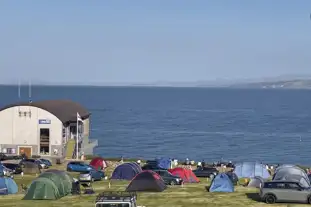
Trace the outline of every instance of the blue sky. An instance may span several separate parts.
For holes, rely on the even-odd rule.
[[[0,82],[13,82],[19,79],[30,79],[37,81],[76,83],[148,82],[161,81],[190,81],[224,79],[257,78],[275,76],[286,74],[311,74],[311,22],[310,18],[311,6],[311,0],[207,0],[159,0],[155,1],[133,0],[90,1],[74,0],[31,0],[23,1],[0,1]]]

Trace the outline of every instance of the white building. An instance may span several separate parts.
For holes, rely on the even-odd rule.
[[[79,104],[69,100],[47,100],[37,102],[13,104],[0,108],[0,152],[10,155],[19,155],[24,153],[28,156],[37,155],[49,157],[55,157],[62,158],[75,155],[74,146],[69,147],[69,143],[75,145],[77,118],[77,112],[83,120],[79,122],[79,152],[86,150],[89,150],[85,154],[92,153],[93,148],[97,146],[97,142],[89,143],[89,123],[90,113],[84,107]]]

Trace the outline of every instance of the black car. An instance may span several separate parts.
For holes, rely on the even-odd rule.
[[[24,159],[22,160],[21,160],[20,164],[22,167],[24,162],[29,162],[36,163],[39,167],[39,169],[46,169],[49,167],[40,160],[34,159]]]
[[[193,170],[193,172],[196,176],[197,177],[208,177],[212,179],[220,172],[215,168],[211,167],[207,167],[201,168],[203,167],[199,168],[201,167],[197,168],[196,170]]]
[[[212,164],[216,167],[218,167],[225,166],[229,168],[234,168],[235,167],[233,163],[224,161],[219,161],[219,162]]]
[[[24,171],[22,171],[22,168],[19,164],[9,163],[2,163],[2,165],[9,169],[13,171],[14,174],[20,174]]]
[[[169,172],[166,170],[152,170],[155,172],[161,176],[161,177],[164,181],[166,185],[180,185],[184,182],[183,181],[180,177],[173,175]]]
[[[147,164],[145,164],[142,168],[142,170],[153,170],[151,171],[156,170],[158,170],[160,168],[155,165]]]

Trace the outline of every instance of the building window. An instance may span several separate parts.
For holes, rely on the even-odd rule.
[[[50,129],[48,128],[41,128],[40,131],[40,154],[43,155],[49,155],[50,153]]]
[[[7,150],[6,148],[7,154],[14,154],[15,153],[15,149],[11,148],[7,148]]]

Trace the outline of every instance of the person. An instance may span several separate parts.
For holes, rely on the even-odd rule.
[[[137,160],[137,164],[140,165],[141,165],[141,160]]]
[[[186,165],[190,165],[190,162],[188,158],[186,158]]]
[[[81,159],[82,161],[86,159],[85,158],[84,152],[82,152],[81,157]]]
[[[206,165],[206,164],[205,160],[202,160],[202,167],[203,169]]]
[[[202,168],[202,163],[200,162],[197,163],[197,167],[198,169]]]

